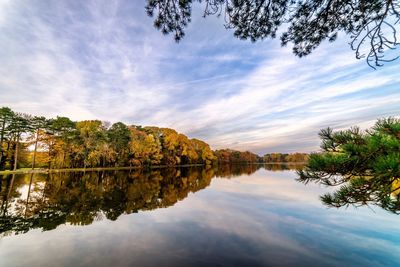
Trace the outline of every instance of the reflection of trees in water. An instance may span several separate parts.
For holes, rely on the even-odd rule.
[[[212,169],[191,169],[189,170],[170,169],[161,171],[154,171],[146,173],[138,172],[89,172],[85,174],[79,173],[64,173],[52,174],[46,179],[35,179],[31,187],[28,201],[21,196],[20,189],[26,187],[25,177],[20,177],[13,187],[7,186],[9,179],[4,179],[2,189],[2,213],[0,218],[1,232],[8,231],[25,232],[32,228],[41,228],[45,230],[50,230],[64,223],[83,225],[91,224],[95,219],[100,219],[104,216],[111,220],[115,220],[122,214],[127,214],[144,210],[150,210],[170,206],[183,199],[191,192],[195,192],[208,186],[214,174]],[[3,187],[15,188],[7,201],[6,191]]]
[[[259,164],[223,164],[218,167],[215,171],[216,177],[229,178],[240,176],[245,174],[250,175],[262,168],[271,171],[299,170],[303,168],[304,164],[294,163],[293,164],[289,163],[261,163]]]
[[[222,164],[217,168],[215,168],[215,171],[216,177],[227,178],[231,178],[243,175],[249,175],[253,173],[264,166],[261,164]]]
[[[357,207],[375,205],[395,214],[400,214],[400,180],[394,177],[390,184],[383,180],[375,179],[372,177],[354,176],[350,178],[344,177],[340,174],[315,176],[307,177],[303,175],[305,171],[300,171],[298,181],[305,184],[312,182],[333,188],[334,192],[326,193],[320,196],[322,203],[328,207],[335,208],[347,207],[352,206]]]
[[[149,171],[123,171],[91,172],[84,173],[80,172],[56,173],[48,175],[38,174],[32,180],[30,174],[4,177],[0,181],[0,233],[23,233],[35,228],[46,230],[55,229],[58,225],[68,223],[75,225],[87,225],[96,220],[100,220],[104,218],[115,220],[122,214],[127,214],[171,206],[187,197],[190,192],[195,192],[207,187],[213,177],[233,177],[245,174],[249,175],[263,167],[270,168],[261,164],[250,164],[248,165],[224,165],[217,168],[208,167],[204,168],[195,167],[189,168],[172,168]],[[287,167],[280,167],[275,166],[273,170],[280,170]]]
[[[268,164],[268,163],[264,165],[264,167],[266,170],[275,171],[294,170],[301,170],[304,166],[304,164],[300,163],[292,163],[274,164]]]

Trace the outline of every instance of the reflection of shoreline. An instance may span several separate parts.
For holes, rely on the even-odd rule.
[[[54,229],[59,225],[67,223],[75,225],[88,225],[94,221],[103,219],[116,220],[120,215],[134,213],[142,211],[168,207],[187,197],[190,192],[195,192],[207,187],[214,176],[213,169],[197,168],[171,168],[146,172],[138,171],[133,171],[73,173],[57,173],[37,176],[31,185],[27,175],[19,175],[11,185],[9,177],[1,181],[0,188],[1,197],[0,226],[0,233],[24,233],[35,228],[40,228],[45,231]],[[29,183],[30,193],[26,194],[20,194]],[[11,191],[9,199],[5,193]]]
[[[298,163],[273,164],[272,163],[264,164],[266,163],[245,163],[241,164],[221,164],[215,169],[215,173],[216,177],[221,178],[230,178],[240,176],[245,174],[250,175],[260,169],[264,169],[268,171],[284,171],[301,170],[304,166],[304,164]]]
[[[62,224],[87,225],[104,218],[115,221],[121,215],[169,207],[186,198],[190,193],[194,193],[209,186],[212,178],[229,178],[252,174],[262,168],[274,171],[287,169],[291,166],[279,164],[271,165],[269,169],[266,164],[226,164],[218,167],[192,167],[147,169],[101,171],[95,172],[64,172],[45,174],[16,174],[4,176],[0,181],[0,234],[26,233],[31,229],[40,228],[45,231],[54,229]]]
[[[74,172],[80,172],[103,171],[111,171],[116,170],[114,171],[127,170],[142,170],[161,169],[172,168],[193,167],[197,167],[206,166],[203,164],[188,164],[184,165],[176,165],[172,166],[166,165],[142,166],[135,166],[113,167],[107,167],[85,168],[76,168],[54,169],[38,169],[30,170],[32,169],[26,170],[22,169],[13,171],[0,171],[0,175],[17,174],[21,174],[42,173],[46,174],[51,173]]]
[[[81,172],[104,171],[112,171],[135,170],[147,170],[160,169],[175,168],[198,167],[210,167],[203,164],[187,164],[185,165],[176,165],[172,166],[166,165],[142,166],[135,166],[113,167],[107,167],[85,168],[76,168],[54,169],[21,169],[13,171],[8,170],[4,171],[0,171],[0,176],[11,174],[35,174],[39,173],[46,174],[52,173],[75,172]],[[302,165],[302,166],[306,164],[306,162],[252,162],[250,163],[222,163],[218,166],[231,165],[245,165],[243,166],[250,165]]]
[[[285,171],[294,170],[299,171],[297,170],[302,170],[305,165],[304,163],[299,163],[295,162],[297,163],[265,163],[264,166],[265,169],[271,171]]]
[[[259,163],[262,164],[280,164],[295,165],[304,165],[308,163],[306,162],[267,162],[263,163]]]

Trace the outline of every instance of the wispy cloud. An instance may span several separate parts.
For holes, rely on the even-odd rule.
[[[156,125],[174,128],[193,137],[204,139],[215,148],[228,147],[260,153],[276,151],[310,151],[318,148],[318,129],[329,126],[343,128],[356,124],[369,127],[377,117],[400,114],[399,68],[396,62],[375,71],[367,67],[364,62],[355,60],[343,36],[334,44],[324,44],[309,57],[300,60],[293,56],[289,48],[280,48],[278,40],[269,40],[253,44],[235,39],[230,32],[225,30],[220,19],[212,18],[205,20],[200,16],[200,10],[196,10],[185,39],[177,45],[169,36],[163,36],[152,27],[152,19],[145,15],[143,3],[139,4],[128,1],[87,1],[83,2],[67,1],[48,2],[38,1],[0,1],[0,105],[7,105],[19,111],[50,116],[63,115],[76,120],[97,118],[112,121],[123,121],[130,124]]]

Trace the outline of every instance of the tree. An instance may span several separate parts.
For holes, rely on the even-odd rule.
[[[89,120],[85,121],[81,121],[76,124],[77,130],[79,131],[79,135],[82,141],[82,146],[84,158],[84,169],[88,165],[92,166],[98,164],[100,160],[99,153],[96,152],[96,145],[104,139],[105,130],[103,126],[101,121],[97,120]]]
[[[341,186],[334,192],[321,196],[322,202],[331,207],[339,207],[351,205],[364,205],[372,203],[392,212],[400,213],[400,119],[392,118],[378,120],[373,128],[363,132],[356,126],[348,130],[335,132],[330,128],[320,131],[322,142],[321,147],[323,151],[319,153],[311,154],[306,168],[299,172],[299,181],[305,183],[314,182],[329,186]]]
[[[198,158],[199,158],[196,150],[195,149],[193,142],[191,142],[187,136],[179,133],[178,138],[178,155],[180,158],[180,164],[192,164],[197,162]]]
[[[76,156],[72,153],[74,152],[72,144],[76,141],[79,136],[79,134],[76,128],[76,123],[72,121],[66,117],[61,117],[57,116],[56,119],[50,119],[48,122],[45,135],[43,138],[44,143],[46,144],[49,158],[49,168],[53,167],[52,166],[52,161],[58,161],[58,166],[65,167],[65,162],[67,159]]]
[[[10,108],[6,107],[2,107],[1,109],[0,107],[0,170],[4,168],[6,157],[4,149],[4,142],[9,136],[9,129],[8,127],[11,122],[13,117],[14,117],[14,113]]]
[[[10,124],[8,126],[8,130],[11,134],[14,145],[14,152],[13,165],[13,170],[16,170],[18,165],[18,159],[20,148],[20,143],[21,135],[27,132],[30,132],[32,129],[29,122],[30,118],[30,116],[26,114],[20,113],[14,113],[14,115],[11,120]]]
[[[126,125],[121,122],[117,122],[112,125],[108,130],[107,135],[112,148],[116,151],[116,152],[118,156],[117,162],[124,164],[126,161],[129,150],[130,133],[129,129]]]
[[[209,165],[216,159],[209,145],[203,141],[194,138],[189,141],[192,143],[192,144],[198,155],[198,163]]]
[[[29,121],[31,129],[34,131],[34,150],[32,162],[32,171],[35,167],[36,159],[36,155],[38,146],[38,142],[40,138],[40,134],[42,129],[46,128],[48,122],[47,121],[45,117],[42,117],[34,116]]]
[[[133,157],[132,157],[130,162],[134,164],[145,165],[153,165],[160,164],[161,160],[163,156],[161,152],[161,145],[158,139],[156,139],[152,133],[147,134],[145,131],[142,131],[136,127],[132,126],[130,128],[131,137],[131,141],[129,142],[129,146],[131,153]]]
[[[233,29],[236,37],[245,40],[249,39],[254,42],[266,38],[276,38],[278,29],[283,28],[283,32],[280,37],[282,45],[293,44],[293,53],[300,57],[308,55],[321,44],[323,40],[335,41],[340,31],[350,36],[350,44],[356,55],[357,59],[365,58],[370,67],[382,66],[384,62],[391,61],[397,58],[385,58],[384,54],[386,50],[394,49],[400,44],[396,37],[398,24],[400,17],[400,2],[393,0],[269,0],[205,0],[204,18],[210,15],[224,16],[226,29]],[[154,26],[165,34],[173,33],[176,41],[181,40],[184,36],[184,30],[190,22],[193,3],[204,1],[182,0],[147,0],[146,11],[149,16],[155,17]]]
[[[176,165],[181,163],[181,158],[180,160],[179,154],[177,154],[179,147],[179,135],[175,130],[167,128],[162,128],[160,129],[161,133],[161,139],[163,158],[163,164],[168,165]]]

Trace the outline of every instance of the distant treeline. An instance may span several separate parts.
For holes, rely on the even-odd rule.
[[[292,154],[284,153],[276,153],[266,154],[262,157],[261,157],[254,153],[248,151],[242,152],[230,149],[222,149],[214,151],[214,155],[216,156],[219,163],[277,163],[298,162],[302,163],[307,162],[309,154],[303,153],[290,153]]]
[[[262,158],[258,156],[258,155],[248,151],[243,152],[230,149],[222,149],[214,151],[214,155],[216,156],[218,162],[221,163],[249,163],[262,162]]]
[[[293,154],[267,154],[263,158],[249,151],[243,152],[227,149],[212,151],[208,144],[198,139],[190,139],[186,136],[172,129],[155,127],[145,127],[133,125],[126,125],[121,122],[111,124],[97,120],[73,121],[66,117],[58,117],[50,119],[15,112],[4,106],[0,111],[0,170],[9,169],[13,170],[23,167],[38,167],[54,169],[64,168],[138,166],[164,165],[171,166],[189,164],[201,164],[205,165],[231,163],[240,163],[305,161],[306,155],[297,153]]]
[[[291,162],[299,162],[303,163],[308,161],[309,154],[305,153],[293,153],[289,154],[283,153],[273,153],[269,154],[265,154],[263,158],[263,161],[267,163]]]

